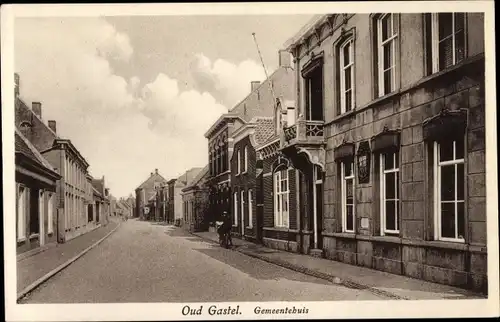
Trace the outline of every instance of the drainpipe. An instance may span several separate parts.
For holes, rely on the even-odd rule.
[[[312,166],[313,176],[312,174],[313,186],[313,222],[314,228],[313,226],[314,240],[314,249],[317,249],[318,238],[317,233],[317,200],[316,175],[317,175],[314,163]]]

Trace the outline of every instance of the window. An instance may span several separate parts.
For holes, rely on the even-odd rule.
[[[288,169],[275,172],[274,177],[274,190],[275,218],[274,223],[275,227],[288,227],[289,215],[289,192],[288,173]]]
[[[440,240],[465,242],[465,213],[464,204],[465,186],[464,157],[464,142],[460,140],[445,142],[434,142],[434,191],[435,237]]]
[[[377,67],[378,81],[378,92],[379,96],[383,96],[392,92],[396,89],[396,47],[397,31],[398,29],[396,16],[393,14],[383,14],[378,18],[376,23],[377,33],[377,53],[378,63]]]
[[[341,165],[341,190],[342,220],[342,228],[343,232],[350,232],[354,233],[355,227],[355,220],[354,197],[354,165],[352,161],[342,162]]]
[[[233,221],[233,225],[236,226],[238,225],[238,196],[237,192],[234,192],[234,212]]]
[[[244,217],[245,210],[244,212],[245,206],[245,201],[244,203],[245,194],[243,190],[240,192],[241,196],[240,204],[241,208],[241,221],[242,225],[240,226],[244,227]]]
[[[306,111],[306,120],[312,120],[323,121],[323,77],[322,64],[312,70],[305,78],[305,91],[306,99],[305,103]]]
[[[349,111],[353,109],[354,102],[353,98],[354,80],[354,63],[353,42],[352,38],[344,42],[340,47],[340,66],[340,100],[341,104],[340,108],[341,114]]]
[[[249,221],[248,227],[250,227],[250,229],[253,225],[253,199],[252,190],[249,190],[248,193],[248,215],[249,213],[248,219],[248,223]]]
[[[289,127],[295,124],[295,108],[293,107],[288,107],[287,110],[287,126]]]
[[[235,173],[240,174],[241,170],[240,168],[241,166],[241,157],[240,150],[238,150],[237,153],[237,172]]]
[[[248,146],[245,146],[244,153],[244,172],[247,172],[248,168]]]
[[[430,27],[428,19],[426,27],[430,29],[432,42],[429,54],[432,62],[432,72],[437,72],[454,65],[464,60],[465,56],[466,41],[465,22],[466,13],[454,13],[448,12],[446,13],[434,13],[430,14]]]
[[[396,152],[380,154],[380,194],[381,231],[381,235],[390,234],[399,234],[399,191],[398,193],[399,185],[399,166],[398,153]]]
[[[26,237],[26,203],[27,197],[26,199],[27,193],[26,188],[22,186],[19,186],[18,192],[17,217],[17,240],[20,241],[24,240]]]

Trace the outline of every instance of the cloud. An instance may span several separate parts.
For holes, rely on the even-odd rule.
[[[196,55],[190,66],[191,75],[196,89],[213,93],[215,98],[223,104],[231,108],[249,94],[251,88],[250,81],[262,81],[266,78],[262,65],[252,60],[246,60],[236,64],[230,62],[223,59],[217,59],[213,62],[202,53]],[[272,73],[273,69],[268,67],[268,74]]]
[[[166,71],[160,72],[152,82],[143,85],[138,77],[123,78],[112,69],[114,61],[133,61],[134,50],[127,35],[119,32],[105,20],[97,18],[74,18],[68,19],[52,18],[16,19],[15,30],[15,69],[21,76],[21,96],[29,106],[31,101],[42,101],[43,120],[53,119],[57,121],[58,132],[62,137],[70,139],[89,163],[91,174],[98,178],[104,175],[113,195],[118,196],[127,196],[156,168],[168,179],[177,176],[191,167],[205,165],[207,161],[207,143],[203,134],[227,108],[206,90],[202,88],[186,91],[181,91],[176,80],[168,76]],[[237,66],[217,60],[208,71],[208,75],[216,80],[216,93],[223,93],[234,100],[229,93],[239,81],[240,73],[252,70],[251,64],[245,63]],[[248,92],[249,83],[244,91],[238,88],[240,92]]]

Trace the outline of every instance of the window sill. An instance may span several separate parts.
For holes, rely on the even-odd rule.
[[[39,237],[39,234],[37,233],[33,234],[32,233],[29,237],[29,240],[36,239],[40,238]]]
[[[25,237],[21,237],[23,238],[18,238],[17,241],[17,243],[23,243],[28,239]]]
[[[414,240],[406,239],[402,239],[402,244],[404,245],[419,246],[433,248],[439,248],[450,249],[454,250],[467,251],[468,249],[468,245],[462,242],[436,241]]]
[[[337,122],[345,118],[351,117],[351,116],[355,115],[358,110],[355,108],[349,111],[336,116],[331,122],[328,123],[334,122]]]
[[[377,242],[392,243],[401,244],[402,241],[400,237],[394,236],[390,236],[384,235],[386,236],[371,236],[370,240]]]
[[[333,237],[344,238],[352,239],[356,239],[356,234],[353,232],[336,232],[331,234]]]
[[[253,226],[247,226],[244,228],[249,229],[253,229]]]
[[[290,232],[294,233],[298,233],[299,231],[295,229],[290,229],[286,227],[264,227],[263,230],[273,231]]]

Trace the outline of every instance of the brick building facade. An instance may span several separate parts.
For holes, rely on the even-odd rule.
[[[264,117],[273,117],[275,101],[276,99],[289,100],[294,96],[294,75],[291,65],[291,54],[285,51],[279,51],[279,68],[261,83],[257,81],[250,82],[250,94],[232,108],[228,113],[221,116],[204,135],[208,139],[209,153],[209,198],[210,208],[208,221],[213,223],[217,220],[223,211],[233,212],[232,201],[231,180],[232,172],[230,159],[233,160],[234,143],[232,139],[234,132],[257,116]]]
[[[294,54],[298,88],[297,124],[283,130],[281,149],[296,165],[300,155],[322,172],[308,181],[324,180],[324,212],[319,210],[312,216],[324,226],[318,231],[324,256],[330,259],[440,283],[486,291],[487,283],[485,172],[484,69],[484,18],[482,13],[445,13],[427,14],[410,13],[406,14],[357,14],[325,15],[290,41],[288,49]]]
[[[257,178],[257,160],[255,148],[263,143],[273,135],[275,131],[273,117],[256,117],[234,132],[232,139],[234,143],[233,154],[231,161],[231,190],[233,194],[232,198],[233,232],[249,240],[256,241],[262,241],[263,216],[257,216],[257,195],[258,191]]]

